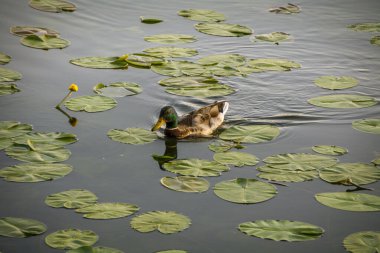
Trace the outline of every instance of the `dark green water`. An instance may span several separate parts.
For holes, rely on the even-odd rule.
[[[236,77],[221,79],[239,90],[236,94],[221,98],[231,102],[226,123],[273,123],[281,127],[281,135],[275,141],[263,144],[250,145],[244,150],[262,159],[271,155],[292,152],[310,152],[313,145],[338,145],[348,148],[349,153],[339,158],[341,162],[369,162],[380,154],[380,136],[352,130],[351,123],[355,119],[380,117],[380,105],[363,109],[324,109],[311,106],[306,102],[308,98],[332,93],[315,86],[312,80],[323,75],[348,75],[356,77],[361,83],[348,91],[338,91],[334,93],[366,94],[380,100],[380,48],[369,44],[369,39],[375,34],[351,31],[345,26],[360,22],[379,22],[380,1],[375,0],[353,1],[298,1],[302,9],[300,14],[290,16],[270,14],[266,9],[286,3],[274,1],[198,1],[153,0],[129,1],[72,0],[78,7],[75,12],[61,14],[41,12],[28,7],[26,1],[2,0],[0,12],[0,51],[12,56],[12,61],[4,67],[20,71],[24,77],[17,83],[22,92],[0,98],[0,120],[15,120],[34,125],[34,131],[62,131],[76,134],[80,140],[69,147],[73,155],[66,163],[73,165],[74,171],[66,177],[51,182],[33,183],[13,183],[0,180],[0,217],[9,216],[34,218],[47,224],[48,230],[45,234],[24,239],[0,237],[0,252],[5,253],[36,252],[40,253],[63,252],[44,245],[44,237],[54,231],[68,228],[91,229],[101,237],[97,245],[117,248],[126,252],[154,252],[167,249],[182,249],[192,253],[305,252],[345,252],[341,242],[348,234],[365,230],[380,230],[380,217],[378,212],[364,213],[343,211],[323,206],[314,200],[314,194],[322,192],[344,191],[346,187],[328,184],[319,179],[301,183],[290,183],[288,187],[277,186],[279,193],[275,198],[263,203],[251,205],[232,204],[217,198],[211,190],[201,194],[188,194],[171,191],[161,186],[159,179],[173,174],[161,170],[150,155],[164,153],[165,145],[163,140],[141,146],[127,145],[111,141],[106,134],[109,129],[133,127],[150,128],[163,105],[174,105],[181,114],[211,102],[216,99],[198,99],[167,94],[157,83],[163,77],[149,70],[130,68],[126,71],[86,69],[69,64],[70,59],[87,56],[113,56],[136,52],[159,45],[143,41],[144,36],[162,33],[182,33],[198,36],[198,42],[179,45],[194,48],[201,53],[192,59],[219,53],[238,53],[250,58],[269,57],[286,58],[303,64],[301,69],[288,72],[275,72],[252,74],[245,78]],[[155,210],[171,210],[185,214],[193,220],[189,229],[173,235],[164,235],[156,232],[143,234],[130,229],[130,217],[115,220],[97,221],[85,219],[71,210],[50,208],[43,202],[46,195],[74,188],[83,188],[94,192],[101,202],[126,202],[136,204],[141,207],[140,213]],[[94,85],[100,82],[109,83],[118,81],[138,82],[145,89],[140,95],[116,99],[119,106],[109,111],[93,114],[68,112],[79,120],[76,128],[70,127],[66,117],[54,108],[67,91],[68,85],[74,82],[80,86],[77,95],[90,95]],[[189,8],[214,9],[227,15],[227,22],[250,26],[258,34],[279,31],[290,33],[295,39],[293,43],[283,43],[278,46],[264,43],[254,44],[247,37],[235,38],[216,37],[199,33],[192,27],[196,22],[177,16],[176,11]],[[297,243],[277,242],[246,236],[236,229],[239,223],[260,219],[285,219],[303,221],[323,227],[326,233],[319,240]],[[24,47],[19,42],[19,38],[9,33],[9,28],[16,25],[29,25],[53,28],[60,32],[62,37],[72,42],[67,49],[45,51]],[[197,142],[178,142],[178,158],[195,158],[212,159],[213,153],[207,147],[211,140]],[[221,181],[238,177],[256,177],[256,167],[233,168],[219,177],[208,179],[211,185]],[[139,19],[141,15],[161,18],[165,22],[155,25],[142,24]],[[0,152],[1,168],[19,163]],[[376,183],[368,186],[375,189],[371,194],[380,195],[380,184]]]

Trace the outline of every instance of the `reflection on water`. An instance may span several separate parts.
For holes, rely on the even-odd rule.
[[[158,155],[154,154],[152,155],[153,159],[157,161],[161,169],[164,170],[162,167],[163,164],[172,160],[175,160],[177,157],[177,139],[175,138],[169,137],[165,137],[165,151],[163,155]]]
[[[68,122],[72,127],[75,127],[77,125],[78,121],[78,119],[69,115],[69,114],[60,107],[57,107],[55,108],[69,119]]]

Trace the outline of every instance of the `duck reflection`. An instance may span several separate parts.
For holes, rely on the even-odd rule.
[[[56,106],[56,109],[66,116],[69,120],[68,121],[71,126],[74,127],[76,126],[78,122],[77,118],[73,117],[70,116],[67,112],[63,110],[58,106],[57,108]]]
[[[165,151],[163,155],[158,155],[154,154],[152,155],[153,159],[157,161],[161,169],[164,170],[162,167],[163,164],[169,161],[174,160],[177,158],[177,139],[172,137],[165,137]]]

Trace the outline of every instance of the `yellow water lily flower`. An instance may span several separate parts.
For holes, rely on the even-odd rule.
[[[77,92],[78,90],[78,86],[74,83],[73,83],[69,86],[69,90],[73,92]]]

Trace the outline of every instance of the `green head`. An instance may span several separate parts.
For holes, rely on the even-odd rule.
[[[164,123],[166,124],[166,128],[170,129],[171,128],[176,128],[178,124],[178,117],[177,113],[173,107],[169,106],[166,106],[162,108],[160,112],[159,118],[156,124],[153,126],[152,131],[155,131],[159,129]]]

